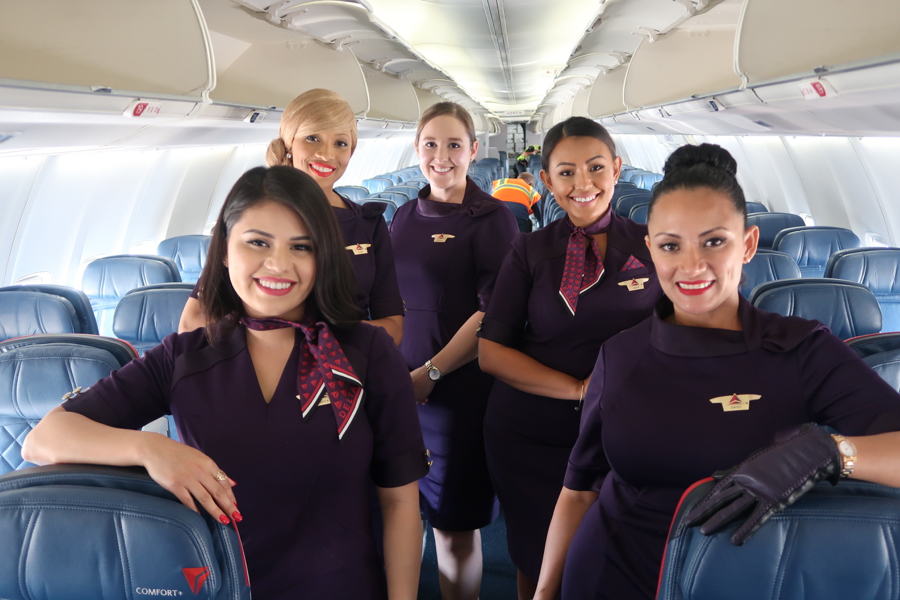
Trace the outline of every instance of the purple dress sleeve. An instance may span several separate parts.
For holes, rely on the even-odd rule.
[[[374,444],[372,464],[372,479],[377,486],[385,488],[402,486],[415,481],[428,473],[428,463],[411,380],[403,358],[394,342],[383,329],[377,328],[369,352],[367,374],[365,408],[374,436]]]
[[[479,311],[486,311],[490,301],[501,266],[515,237],[519,234],[518,225],[511,211],[503,209],[497,209],[486,215],[479,234],[475,238],[475,246],[474,251],[476,270],[476,291],[478,299]]]
[[[523,332],[528,318],[528,304],[533,284],[533,280],[525,258],[525,236],[519,233],[513,242],[512,247],[503,262],[495,284],[494,291],[479,333],[479,337],[510,347],[516,347]]]
[[[386,223],[380,215],[377,219],[373,234],[373,243],[375,255],[375,278],[369,293],[369,308],[370,318],[374,320],[394,316],[401,316],[405,313],[397,279],[392,243]]]
[[[603,346],[597,359],[585,397],[582,409],[581,425],[578,438],[571,452],[564,482],[566,488],[577,491],[599,491],[604,479],[611,469],[606,457],[602,442],[601,400],[605,381],[605,346]]]
[[[199,299],[199,291],[200,285],[199,281],[198,281],[193,288],[189,296],[191,298],[195,299]]]

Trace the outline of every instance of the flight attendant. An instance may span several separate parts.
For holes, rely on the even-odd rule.
[[[613,213],[610,203],[621,166],[612,138],[602,125],[584,117],[573,117],[552,127],[545,137],[541,177],[567,215],[532,234],[518,236],[504,262],[479,334],[479,362],[483,370],[495,376],[485,421],[485,441],[491,478],[505,515],[510,556],[518,568],[519,599],[532,599],[539,575],[546,535],[565,475],[570,452],[578,436],[581,400],[601,346],[607,339],[649,317],[662,292],[644,240],[648,228]]]
[[[224,524],[239,521],[254,598],[273,600],[370,598],[410,600],[416,598],[422,544],[417,481],[428,469],[411,383],[400,351],[383,329],[359,322],[350,276],[352,269],[332,210],[320,186],[299,169],[280,166],[251,169],[238,180],[225,202],[213,231],[200,301],[208,322],[205,328],[168,336],[163,343],[47,414],[25,441],[22,454],[35,463],[82,463],[144,466],[152,478],[192,509],[200,505]],[[383,564],[375,549],[368,489],[375,482],[385,523]],[[138,428],[164,414],[173,414],[183,443]]]
[[[423,513],[434,528],[442,595],[445,600],[475,600],[479,593],[482,569],[480,528],[489,524],[496,515],[496,502],[485,462],[483,438],[484,413],[493,378],[478,369],[475,333],[490,299],[499,268],[518,229],[512,213],[467,177],[467,170],[477,151],[473,120],[463,107],[444,101],[427,109],[420,120],[414,146],[422,169],[429,182],[414,200],[400,207],[392,220],[391,235],[396,252],[398,282],[407,308],[401,350],[411,373],[424,435],[434,463],[429,476],[419,481]]]
[[[553,600],[561,587],[563,600],[610,598],[650,600],[655,595],[668,529],[681,494],[694,482],[740,463],[735,473],[723,479],[689,517],[705,534],[750,514],[730,540],[741,545],[773,513],[799,496],[807,483],[851,477],[900,487],[900,395],[819,322],[759,311],[738,293],[743,265],[755,255],[760,231],[746,225],[746,203],[737,179],[735,159],[717,145],[679,147],[667,160],[664,179],[655,191],[650,206],[647,243],[664,293],[652,317],[607,341],[600,351],[586,398],[583,419],[548,535],[536,600]],[[847,439],[831,435],[812,423],[830,426]]]
[[[284,110],[280,123],[279,136],[269,144],[265,160],[269,166],[282,165],[292,166],[310,175],[323,190],[338,219],[346,252],[351,260],[356,281],[355,292],[357,304],[366,320],[385,329],[399,345],[402,334],[403,307],[398,288],[390,238],[383,216],[385,204],[376,202],[359,205],[335,192],[333,187],[344,174],[357,144],[357,129],[355,116],[349,104],[337,93],[323,89],[312,89],[298,96]],[[184,310],[179,328],[182,333],[204,325],[197,300],[198,286],[194,290]]]

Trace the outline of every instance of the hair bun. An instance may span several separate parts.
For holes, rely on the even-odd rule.
[[[737,175],[737,163],[728,151],[717,145],[704,143],[697,146],[687,145],[682,146],[673,152],[666,161],[664,168],[665,175],[669,176],[675,171],[692,167],[696,165],[707,165],[712,168],[724,170],[733,176]]]
[[[266,164],[270,167],[282,165],[288,166],[292,166],[292,162],[287,159],[287,149],[282,139],[279,137],[272,140],[267,148],[266,157]]]

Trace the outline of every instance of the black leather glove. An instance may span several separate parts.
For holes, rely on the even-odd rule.
[[[755,453],[725,475],[707,496],[686,515],[688,527],[701,524],[701,532],[708,536],[749,513],[750,515],[731,537],[731,542],[737,546],[742,545],[775,513],[794,502],[821,480],[826,479],[836,485],[842,469],[842,459],[833,438],[820,427],[805,424],[796,436]]]

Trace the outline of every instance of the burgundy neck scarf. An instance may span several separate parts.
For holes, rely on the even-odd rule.
[[[276,318],[257,318],[243,317],[240,322],[249,329],[263,331],[291,327],[298,328],[303,332],[306,342],[299,361],[297,376],[297,397],[300,401],[304,420],[310,416],[317,406],[330,403],[337,423],[338,438],[342,439],[359,409],[364,393],[361,383],[327,324],[323,322],[297,322]]]
[[[574,317],[579,296],[593,287],[601,280],[604,273],[604,267],[598,245],[592,236],[607,231],[611,222],[612,210],[611,207],[602,218],[586,228],[576,227],[567,216],[564,222],[572,231],[568,239],[564,270],[559,292],[566,306]]]

